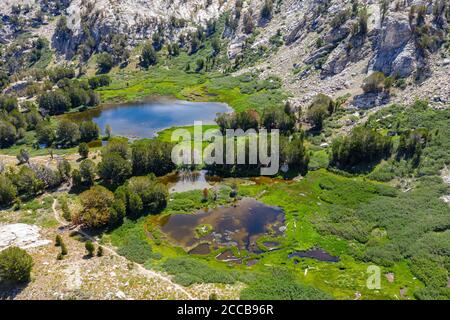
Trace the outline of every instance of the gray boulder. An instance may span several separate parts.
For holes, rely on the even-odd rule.
[[[369,65],[369,70],[374,70],[383,72],[385,74],[390,75],[393,71],[393,66],[395,65],[395,71],[401,72],[404,77],[409,75],[413,71],[414,49],[406,45],[411,41],[412,33],[407,15],[397,12],[393,12],[385,18],[381,30],[379,30],[378,35],[374,40],[374,48],[375,54],[373,59]]]

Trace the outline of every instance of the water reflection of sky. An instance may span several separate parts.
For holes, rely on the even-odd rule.
[[[95,115],[92,120],[98,124],[103,132],[107,123],[111,126],[113,134],[123,136],[144,138],[153,137],[156,132],[166,128],[176,126],[193,125],[195,121],[203,121],[203,124],[212,124],[218,113],[228,112],[231,110],[226,104],[203,102],[205,103],[178,101],[158,101],[131,105],[126,105],[103,109],[99,115]]]

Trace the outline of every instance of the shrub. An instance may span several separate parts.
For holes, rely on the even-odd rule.
[[[7,148],[11,146],[16,142],[17,138],[17,131],[15,127],[10,123],[5,121],[0,121],[0,148]]]
[[[329,97],[323,94],[317,94],[314,98],[311,104],[308,109],[307,114],[307,119],[318,129],[322,129],[324,119],[331,115],[335,110],[336,105],[333,100]]]
[[[56,138],[57,142],[63,146],[68,147],[75,145],[80,139],[80,132],[79,128],[77,124],[68,120],[61,120],[58,124],[56,130]]]
[[[55,238],[55,246],[61,246],[62,242],[62,237],[59,235],[58,234]]]
[[[108,224],[110,220],[110,208],[114,200],[114,196],[112,192],[105,188],[101,186],[94,186],[80,194],[80,200],[82,208],[78,215],[74,217],[75,223],[83,223],[90,227],[94,227],[95,228],[104,226]]]
[[[143,47],[140,59],[140,63],[142,67],[147,68],[152,65],[156,65],[158,61],[157,54],[152,44],[148,43],[145,43]]]
[[[17,189],[16,187],[11,181],[8,177],[1,173],[0,178],[0,206],[7,206],[12,204],[12,203],[15,199],[17,195]]]
[[[139,264],[143,264],[147,261],[152,258],[152,248],[145,239],[136,234],[132,234],[127,236],[123,244],[119,247],[118,252],[119,254],[124,256],[128,259]]]
[[[85,248],[87,252],[88,256],[92,257],[95,250],[95,246],[92,241],[88,240],[85,244]]]
[[[30,275],[33,265],[33,259],[26,251],[21,249],[17,247],[10,247],[0,252],[0,280],[8,280],[18,282],[26,282],[30,280]]]
[[[61,249],[61,255],[65,256],[66,255],[68,254],[68,251],[66,246],[64,242],[61,242],[61,247],[60,245]]]
[[[99,73],[108,73],[114,65],[114,61],[112,55],[108,53],[104,52],[106,53],[102,53],[97,56],[97,68]]]
[[[3,110],[4,110],[9,113],[10,112],[18,108],[18,102],[16,97],[5,95],[0,95],[0,109]]]
[[[67,111],[72,107],[71,102],[69,96],[63,91],[59,89],[55,91],[46,92],[39,96],[38,101],[39,107],[44,110],[48,111],[49,115],[54,115],[61,114]]]
[[[107,75],[98,75],[100,76],[95,76],[89,79],[88,81],[90,88],[94,90],[100,87],[108,86],[111,82],[111,78]]]
[[[49,121],[41,121],[36,127],[36,138],[39,143],[44,144],[47,146],[51,146],[53,142],[56,138],[55,131]]]
[[[80,124],[79,130],[80,132],[80,140],[84,142],[89,142],[98,139],[100,134],[100,130],[97,124],[92,121],[85,121]]]
[[[196,60],[196,72],[200,72],[204,67],[205,63],[204,59],[200,58]]]
[[[2,71],[0,71],[0,91],[4,89],[9,83],[9,77],[7,73]]]
[[[83,158],[87,158],[89,154],[89,148],[87,144],[88,143],[83,142],[79,144],[78,151],[79,155]]]
[[[118,185],[124,182],[131,175],[132,171],[132,166],[130,162],[126,160],[116,153],[108,153],[103,156],[102,160],[97,167],[98,173],[101,179],[106,183],[113,185]]]
[[[382,91],[384,88],[385,83],[386,79],[385,75],[381,72],[373,72],[373,73],[364,79],[362,86],[363,91],[366,93],[376,93]]]
[[[67,221],[71,221],[71,213],[69,207],[65,198],[62,198],[61,203],[61,209],[63,213],[62,215],[65,220]]]

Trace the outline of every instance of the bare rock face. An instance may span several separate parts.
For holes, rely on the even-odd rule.
[[[393,12],[386,17],[381,29],[377,30],[378,35],[375,41],[375,55],[369,66],[369,70],[373,70],[380,71],[388,75],[392,74],[394,71],[399,73],[404,77],[410,75],[413,70],[415,50],[413,46],[407,46],[411,39],[412,33],[407,15],[402,12]]]
[[[67,25],[70,35],[66,40],[59,37],[53,37],[53,44],[56,49],[70,57],[75,53],[78,45],[86,39],[86,29],[90,30],[88,35],[100,46],[109,46],[108,39],[111,35],[124,35],[128,44],[133,46],[145,40],[151,39],[152,34],[159,30],[169,39],[174,39],[181,33],[191,30],[198,25],[205,25],[208,20],[218,18],[220,14],[232,6],[234,1],[223,2],[218,0],[205,1],[199,0],[176,0],[172,1],[156,0],[151,1],[139,0],[99,0],[95,1],[73,0],[67,10]]]
[[[48,244],[52,242],[49,240],[41,239],[39,232],[40,232],[40,228],[36,226],[32,225],[17,223],[19,224],[12,224],[0,226],[0,251],[1,251],[11,246],[16,246],[24,249],[36,247]]]

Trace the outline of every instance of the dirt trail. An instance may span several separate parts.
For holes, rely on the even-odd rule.
[[[145,268],[141,264],[134,263],[135,266],[137,266],[137,271],[142,275],[149,278],[157,278],[161,280],[169,283],[175,290],[180,292],[184,294],[188,299],[192,300],[196,299],[192,295],[181,286],[173,282],[170,278],[159,273]],[[59,214],[56,208],[57,202],[55,198],[52,207],[55,218],[59,223],[63,227],[68,227],[69,225]],[[125,261],[129,261],[124,257],[120,255],[112,248],[106,245],[101,245],[103,249],[113,255]],[[77,232],[94,243],[100,245],[96,239],[80,229],[79,227],[73,230]]]

